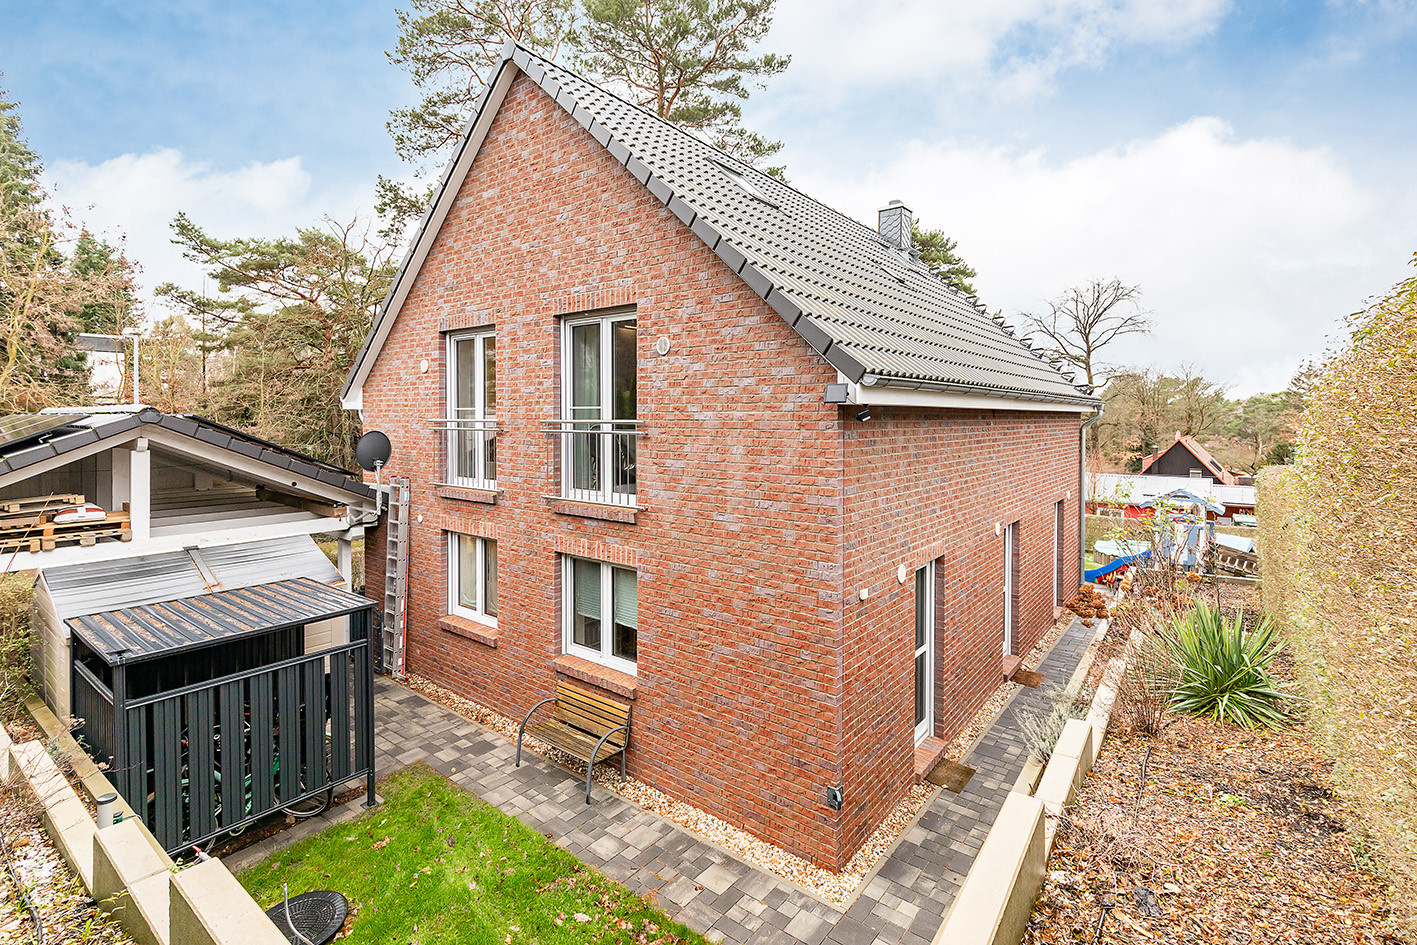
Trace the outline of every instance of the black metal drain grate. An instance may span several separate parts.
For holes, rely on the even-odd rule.
[[[300,939],[291,928],[292,922],[298,932],[315,945],[323,945],[332,940],[342,927],[348,914],[348,902],[344,896],[335,891],[321,890],[298,895],[288,900],[290,923],[286,919],[286,905],[284,900],[265,912],[290,943],[299,943]]]

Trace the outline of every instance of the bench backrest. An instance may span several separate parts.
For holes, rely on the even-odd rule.
[[[594,735],[597,739],[617,728],[630,725],[631,708],[568,683],[558,682],[556,690],[555,718],[568,725]],[[627,743],[628,731],[620,731],[610,736],[606,743],[622,747]]]

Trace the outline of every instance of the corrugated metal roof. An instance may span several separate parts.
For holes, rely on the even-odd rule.
[[[305,578],[299,578],[77,617],[65,621],[72,631],[112,665],[136,662],[342,615],[377,606],[372,600]]]
[[[958,389],[1094,407],[1100,403],[908,253],[887,244],[875,230],[726,155],[679,128],[519,46],[510,45],[505,55],[563,108],[774,308],[821,356],[853,381],[888,383],[895,379]],[[374,351],[393,300],[421,243],[434,237],[426,225],[407,256],[343,389],[348,394]],[[458,181],[452,180],[453,159],[432,204],[455,198]],[[489,89],[509,65],[505,59]],[[475,115],[464,146],[479,123]],[[490,99],[485,94],[478,114]]]
[[[339,572],[309,536],[294,536],[255,542],[217,546],[43,569],[44,580],[58,616],[62,619],[183,598],[274,581],[307,578],[326,584],[341,581]],[[204,575],[194,554],[205,564],[210,576]]]

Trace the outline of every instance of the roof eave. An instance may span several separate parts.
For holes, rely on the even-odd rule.
[[[1000,398],[1025,402],[1060,404],[1076,407],[1080,410],[1099,410],[1104,402],[1098,397],[1083,394],[1071,395],[1049,392],[1031,391],[987,385],[908,378],[901,378],[875,374],[866,374],[858,381],[863,388],[884,388],[931,391],[969,396]]]

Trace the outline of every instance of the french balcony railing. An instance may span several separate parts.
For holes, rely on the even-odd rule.
[[[442,445],[443,480],[446,484],[471,488],[492,490],[496,488],[497,439],[497,421],[492,419],[436,418],[429,421],[439,432]]]
[[[636,420],[563,420],[543,421],[556,438],[560,480],[559,497],[575,501],[631,508],[637,507],[637,462],[638,440],[643,434]]]

